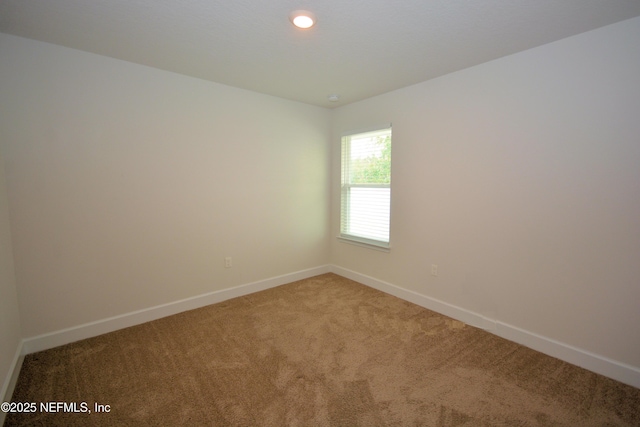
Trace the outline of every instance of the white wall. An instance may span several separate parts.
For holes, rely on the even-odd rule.
[[[20,321],[18,307],[18,301],[13,259],[7,195],[4,173],[4,163],[1,151],[0,152],[0,400],[4,399],[4,394],[8,385],[19,347],[21,339]],[[0,422],[3,417],[0,413]]]
[[[632,19],[334,110],[333,125],[332,263],[516,327],[636,367],[640,367],[640,73],[640,18]],[[391,253],[383,253],[339,242],[335,238],[339,230],[339,136],[342,132],[387,122],[393,122]],[[439,264],[439,277],[429,276],[430,264]]]
[[[2,314],[0,379],[10,365],[20,335],[16,290],[19,295],[23,339],[213,291],[321,265],[327,261],[514,326],[640,368],[640,309],[640,166],[640,49],[640,19],[633,19],[331,111],[0,33],[0,147],[6,168],[0,186],[0,310]],[[392,250],[388,254],[338,242],[339,184],[339,135],[344,131],[393,122]],[[431,263],[439,264],[439,278],[428,276]],[[233,255],[234,267],[225,270],[223,257]],[[6,189],[13,247],[9,235]]]
[[[44,43],[0,34],[0,111],[1,147],[5,160],[16,275],[19,290],[23,337],[30,337],[169,302],[326,264],[328,259],[330,110],[301,104]],[[233,268],[224,269],[224,256],[233,256]]]

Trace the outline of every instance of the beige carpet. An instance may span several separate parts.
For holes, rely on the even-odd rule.
[[[14,393],[13,402],[76,402],[80,411],[84,401],[92,413],[8,414],[5,425],[88,426],[116,425],[135,426],[159,425],[277,426],[640,426],[640,391],[544,355],[333,274],[327,274],[27,356]],[[95,403],[111,406],[108,413],[93,413]]]

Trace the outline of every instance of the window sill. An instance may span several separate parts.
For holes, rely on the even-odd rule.
[[[381,242],[380,244],[374,243],[372,241],[368,241],[355,237],[340,235],[337,237],[340,242],[362,247],[387,253],[390,252],[390,245]]]

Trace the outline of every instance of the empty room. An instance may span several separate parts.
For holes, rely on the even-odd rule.
[[[634,0],[293,1],[149,0],[0,0],[0,423],[5,425],[480,426],[640,426],[640,2]]]

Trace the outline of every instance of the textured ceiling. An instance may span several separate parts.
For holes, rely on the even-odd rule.
[[[112,57],[191,76],[311,104],[328,107],[343,105],[596,28],[640,15],[640,0],[290,0],[0,0],[0,31]],[[308,30],[295,29],[288,20],[289,13],[297,9],[309,9],[318,16],[318,25]],[[340,94],[340,101],[332,104],[326,97],[333,93]]]

